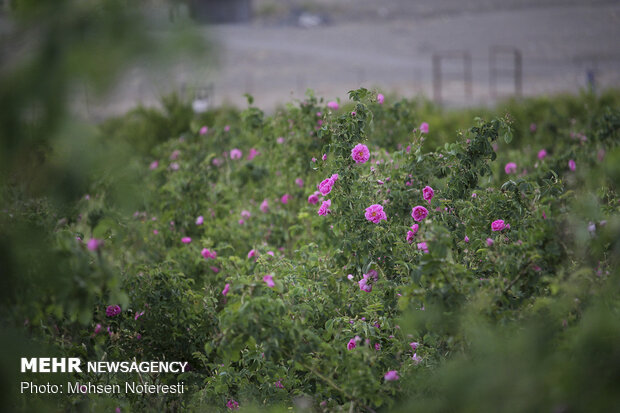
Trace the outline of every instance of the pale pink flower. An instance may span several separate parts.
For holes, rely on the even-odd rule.
[[[195,224],[198,225],[198,226],[203,224],[204,222],[204,217],[202,216],[198,216],[196,220]]]
[[[150,170],[154,170],[158,168],[159,162],[156,160],[152,162],[151,163],[149,166]]]
[[[178,159],[180,152],[179,150],[175,150],[171,153],[170,158],[170,160],[174,160]]]
[[[347,277],[349,280],[353,280],[354,277],[353,274],[348,274]]]
[[[412,357],[412,359],[416,365],[420,363],[422,359],[416,354],[418,353],[414,353]]]
[[[199,131],[200,136],[201,135],[204,135],[208,133],[208,127],[206,126],[202,126]]]
[[[281,198],[281,202],[284,204],[287,204],[292,197],[288,194],[284,194]]]
[[[339,176],[338,174],[334,174],[329,178],[335,182],[338,180]]]
[[[182,243],[187,244],[191,243],[191,241],[192,241],[190,237],[184,237],[181,239]]]
[[[221,166],[224,162],[222,159],[218,158],[214,158],[212,162],[213,165],[217,167]]]
[[[356,163],[363,163],[367,162],[370,157],[370,153],[368,148],[366,145],[362,144],[358,144],[352,149],[351,154],[351,156]]]
[[[228,132],[230,131],[230,127],[229,125],[225,125],[224,130],[224,132]]]
[[[339,108],[339,104],[335,101],[330,101],[327,103],[327,107],[330,109],[334,110],[338,110]]]
[[[377,96],[377,101],[379,104],[383,104],[384,103],[384,99],[385,99],[383,94],[379,93]]]
[[[261,204],[260,207],[260,209],[263,213],[267,213],[269,211],[269,207],[268,200],[266,199],[264,199]]]
[[[266,275],[263,277],[263,281],[267,284],[268,287],[272,288],[276,285],[275,284],[273,280],[273,276],[271,275]]]
[[[420,132],[427,134],[428,134],[429,130],[429,124],[425,122],[423,122],[420,126]]]
[[[304,182],[302,178],[298,178],[295,180],[295,184],[296,184],[301,188],[303,187],[304,183]]]
[[[247,219],[248,219],[252,216],[251,215],[250,211],[246,210],[242,210],[240,214],[242,218]]]
[[[286,140],[282,137],[278,137],[276,140],[278,144],[283,144],[285,141]]]
[[[489,246],[489,247],[493,245],[494,243],[493,239],[489,238],[486,239],[487,246]]]
[[[171,170],[176,171],[180,169],[180,165],[176,162],[174,162],[169,165],[169,166]]]

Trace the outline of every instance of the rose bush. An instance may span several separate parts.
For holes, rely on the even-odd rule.
[[[549,391],[522,402],[525,411],[565,405],[578,410],[586,403],[576,397],[576,387],[599,390],[583,397],[605,411],[618,400],[609,378],[618,373],[618,309],[619,207],[617,189],[620,162],[618,98],[603,97],[577,109],[560,98],[554,110],[543,102],[508,103],[510,114],[476,119],[462,115],[471,126],[449,137],[437,109],[404,100],[394,103],[365,89],[350,92],[350,105],[326,104],[313,96],[268,116],[251,104],[245,111],[206,115],[189,123],[185,132],[135,156],[143,188],[138,212],[126,215],[107,195],[112,182],[95,181],[89,199],[81,199],[63,222],[50,224],[47,242],[75,281],[35,302],[18,295],[6,317],[34,336],[51,342],[62,354],[90,359],[188,360],[190,369],[179,375],[88,377],[92,382],[142,380],[157,383],[185,382],[189,389],[182,395],[120,395],[117,404],[136,410],[186,409],[196,411],[310,406],[313,411],[503,410],[501,405],[485,405],[491,394],[494,363],[506,356],[497,390],[507,399],[516,398],[508,372]],[[85,403],[101,409],[110,398],[76,395],[64,397],[65,403]],[[534,379],[514,369],[522,358],[540,374]],[[22,218],[36,207],[15,203],[9,212]],[[577,364],[568,368],[554,357],[552,349]],[[586,343],[600,351],[601,361],[593,362]],[[4,217],[1,228],[16,232],[15,222]],[[479,385],[487,399],[464,394]],[[572,379],[556,380],[551,369],[563,371]],[[552,148],[540,159],[536,148]],[[505,354],[496,344],[509,342]]]

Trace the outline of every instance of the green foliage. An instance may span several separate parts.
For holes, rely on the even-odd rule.
[[[182,380],[190,387],[184,395],[118,395],[117,404],[136,410],[226,411],[228,400],[236,400],[244,410],[369,411],[449,411],[612,410],[619,400],[613,387],[618,371],[618,259],[620,252],[617,184],[619,172],[617,93],[511,102],[476,119],[469,111],[444,113],[426,102],[404,100],[379,105],[374,90],[350,91],[351,104],[339,111],[330,110],[310,92],[305,100],[267,115],[251,103],[244,111],[220,110],[195,118],[184,103],[172,97],[161,111],[140,109],[101,125],[101,140],[110,146],[125,143],[136,150],[130,162],[142,189],[134,215],[120,208],[113,175],[91,181],[90,195],[59,215],[45,200],[34,202],[9,186],[2,197],[11,201],[0,226],[13,240],[25,235],[27,226],[41,226],[46,236],[4,262],[32,273],[18,285],[29,294],[7,296],[11,306],[2,313],[6,324],[67,354],[89,359],[184,360],[192,366],[186,373],[147,378],[153,382],[172,383]],[[319,182],[338,174],[329,195],[331,214],[317,215],[319,204],[308,202]],[[380,204],[388,219],[373,223],[365,218],[365,209]],[[356,144],[368,145],[370,160],[356,164],[350,153]],[[109,407],[110,398],[87,397],[84,402],[93,411]],[[427,207],[429,215],[416,223],[411,214],[414,206]],[[84,243],[93,237],[105,241],[101,248],[91,252]],[[46,245],[50,247],[41,264],[27,264]],[[117,375],[89,380],[116,382],[139,379]],[[107,305],[121,305],[122,313],[112,318],[105,315]],[[491,222],[502,219],[510,226],[493,232]],[[401,379],[386,382],[384,374],[395,369]],[[358,283],[365,276],[373,290],[364,292]],[[424,186],[435,189],[432,199],[424,199]],[[427,135],[417,128],[424,120],[431,126]],[[516,173],[504,170],[507,162],[517,163]],[[538,159],[538,150],[545,148],[548,156]],[[420,227],[407,239],[413,223]]]

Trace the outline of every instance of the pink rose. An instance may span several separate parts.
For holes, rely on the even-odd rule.
[[[423,190],[423,198],[430,203],[434,195],[434,191],[432,187],[428,186],[425,186]]]
[[[425,219],[428,215],[428,211],[425,207],[421,206],[417,206],[412,209],[411,217],[416,221],[419,222]]]
[[[367,162],[370,157],[370,153],[368,148],[366,145],[362,144],[358,144],[352,149],[351,154],[351,156],[353,160],[357,163],[363,163]]]
[[[382,206],[378,204],[374,204],[365,209],[365,216],[367,220],[372,222],[376,224],[383,220],[388,220]]]

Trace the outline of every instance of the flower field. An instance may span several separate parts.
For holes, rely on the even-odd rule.
[[[304,101],[290,103],[268,116],[250,101],[246,110],[221,108],[195,116],[189,104],[169,99],[162,111],[140,109],[98,125],[99,148],[123,147],[124,164],[102,169],[88,179],[88,193],[62,209],[47,198],[31,199],[16,187],[4,187],[0,231],[8,236],[0,248],[7,270],[4,276],[2,321],[10,333],[34,343],[28,348],[8,347],[8,355],[43,352],[95,361],[172,360],[189,363],[182,374],[133,373],[75,374],[53,379],[107,384],[135,382],[186,386],[183,394],[137,394],[9,395],[4,403],[13,411],[191,411],[436,412],[613,411],[619,405],[620,357],[620,197],[620,93],[506,102],[494,109],[446,111],[420,100],[398,100],[361,88],[350,92],[351,103],[322,100],[309,93]]]

